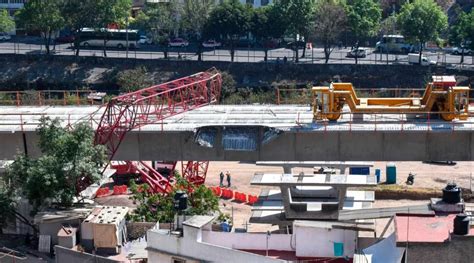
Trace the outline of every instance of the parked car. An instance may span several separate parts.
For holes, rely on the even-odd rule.
[[[219,42],[214,40],[209,40],[202,43],[202,45],[203,47],[208,48],[213,48],[220,47],[223,45]]]
[[[11,37],[8,33],[2,32],[0,32],[0,40],[3,41],[10,40],[11,38]]]
[[[56,42],[61,43],[73,43],[75,41],[75,37],[72,35],[66,35],[62,36],[58,36],[60,37],[56,38]]]
[[[294,50],[297,48],[300,49],[305,49],[306,46],[304,41],[292,41],[294,42],[289,42],[286,44],[286,48]]]
[[[255,45],[255,41],[247,38],[242,38],[238,40],[235,44],[236,47],[242,47],[247,48],[256,46]]]
[[[408,56],[408,63],[411,64],[419,64],[419,59],[420,55],[417,53],[409,53]],[[435,65],[436,63],[436,61],[432,61],[427,58],[424,56],[422,56],[421,60],[421,64],[422,66]]]
[[[461,47],[455,47],[453,48],[451,53],[454,55],[459,55],[463,54],[466,55],[470,55],[472,52],[473,51],[467,48],[464,48],[464,49]]]
[[[346,57],[353,58],[365,58],[367,55],[367,50],[366,48],[362,48],[358,47],[360,48],[353,48],[351,51],[347,52]]]
[[[259,43],[260,46],[267,49],[273,49],[278,48],[279,44],[279,41],[275,39],[268,39],[270,40],[265,40]]]
[[[174,39],[169,41],[168,43],[168,47],[187,47],[189,44],[189,42],[181,38],[176,38]]]
[[[146,44],[150,45],[153,44],[153,40],[150,38],[144,35],[141,35],[138,41],[139,44]]]

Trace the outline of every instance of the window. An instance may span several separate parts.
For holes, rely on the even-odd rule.
[[[174,258],[173,257],[171,263],[186,263],[186,260],[182,259]]]

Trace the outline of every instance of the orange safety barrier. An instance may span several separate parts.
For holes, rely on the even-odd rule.
[[[258,196],[249,195],[248,198],[248,202],[246,202],[250,205],[251,205],[255,204],[258,200]]]
[[[222,193],[222,189],[219,187],[210,187],[210,188],[215,196],[220,197]]]
[[[234,196],[234,192],[232,190],[228,189],[222,189],[222,192],[221,197],[228,199],[232,199]]]
[[[111,194],[110,191],[111,190],[107,187],[102,187],[104,188],[99,188],[96,193],[96,197],[102,197],[107,196]]]
[[[234,194],[234,198],[235,200],[243,203],[247,202],[247,195],[243,193],[239,192],[235,192]]]
[[[123,185],[119,186],[114,186],[113,189],[113,195],[123,195],[127,194],[128,189],[126,185]]]

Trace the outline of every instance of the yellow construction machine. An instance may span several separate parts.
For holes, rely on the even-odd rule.
[[[358,98],[352,83],[331,83],[329,87],[312,87],[313,102],[312,109],[313,107],[314,120],[326,120],[334,121],[340,119],[344,105],[348,105],[352,113],[365,114],[410,114],[427,114],[432,113],[439,114],[444,121],[452,121],[453,119],[466,120],[469,114],[468,110],[469,104],[469,87],[457,87],[455,77],[453,76],[433,76],[432,82],[428,83],[422,97],[390,98]]]

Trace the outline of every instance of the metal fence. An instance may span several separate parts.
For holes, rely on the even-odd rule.
[[[121,49],[106,49],[107,57],[116,58],[145,59],[193,60],[198,60],[197,47],[168,48],[151,45],[142,45],[140,48],[127,50]],[[264,61],[265,53],[263,49],[249,48],[238,48],[235,50],[234,61],[238,62],[292,63],[296,61],[294,51],[289,49],[283,48],[269,49],[267,55],[267,61]],[[32,40],[16,39],[11,42],[6,42],[0,43],[0,54],[45,54],[46,52],[44,47],[39,40]],[[433,49],[424,52],[424,56],[438,65],[442,65],[457,67],[474,67],[474,63],[473,56],[465,56],[462,65],[460,62],[462,57],[451,55],[447,50]],[[386,54],[376,53],[373,48],[368,48],[366,57],[357,59],[359,64],[408,64],[408,58],[407,54]],[[322,48],[313,48],[304,50],[300,49],[298,53],[299,59],[299,63],[316,64],[320,64],[325,63],[324,53]],[[230,50],[227,48],[218,48],[214,49],[204,49],[202,55],[202,60],[207,61],[231,61]],[[346,56],[350,48],[337,48],[333,50],[328,63],[333,64],[355,64],[355,59]],[[75,55],[75,51],[70,44],[59,44],[51,46],[53,55]],[[100,48],[95,49],[89,48],[81,48],[80,52],[80,56],[104,57],[104,51]]]
[[[103,99],[96,99],[97,96],[93,96],[98,92],[91,90],[47,90],[43,91],[33,90],[28,90],[26,91],[0,91],[0,105],[23,106],[32,106],[55,105],[98,105],[103,103]]]

